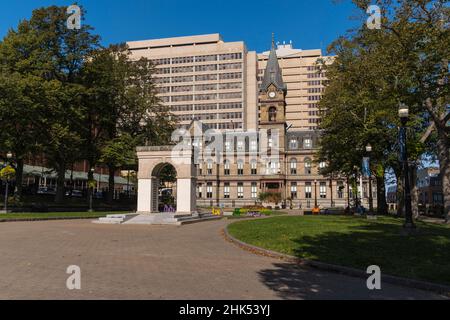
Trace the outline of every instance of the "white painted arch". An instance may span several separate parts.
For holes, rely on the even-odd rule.
[[[190,215],[196,212],[196,190],[197,174],[193,159],[193,150],[183,150],[183,152],[173,152],[173,146],[163,146],[153,147],[137,147],[138,167],[138,194],[137,213],[144,214],[158,213],[158,188],[159,182],[158,175],[160,171],[165,165],[169,164],[173,166],[177,173],[177,215]]]

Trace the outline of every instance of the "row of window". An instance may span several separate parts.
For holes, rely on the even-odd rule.
[[[177,112],[186,111],[193,111],[191,110],[202,111],[215,110],[220,109],[218,110],[235,109],[241,109],[242,107],[242,103],[240,102],[233,103],[223,103],[215,104],[217,103],[209,104],[201,104],[191,105],[193,104],[183,105],[171,106],[171,111],[179,111]]]
[[[235,60],[242,59],[242,53],[228,53],[230,54],[209,55],[195,56],[181,57],[167,58],[157,59],[153,59],[150,61],[156,65],[178,64],[198,62],[219,61],[231,60]]]
[[[320,69],[320,67],[318,66],[305,66],[307,67],[302,67],[304,68],[308,71],[319,71]],[[258,69],[258,74],[264,74],[265,69]]]
[[[321,80],[312,80],[314,81],[309,81],[307,82],[308,86],[315,86],[322,85],[323,83],[323,81]]]
[[[322,199],[327,199],[327,182],[320,182],[318,190],[318,197]],[[304,190],[304,197],[307,199],[312,199],[313,195],[313,189],[312,182],[306,182]],[[298,186],[296,182],[291,182],[290,187],[290,196],[293,200],[298,198]],[[258,182],[251,182],[250,191],[250,195],[252,199],[256,199],[258,196]],[[231,187],[229,182],[223,182],[223,199],[229,199],[230,195]],[[213,199],[213,182],[206,182],[206,199]],[[238,181],[237,186],[237,199],[244,199],[244,183]],[[201,183],[197,185],[197,194],[198,198],[203,198],[203,184]],[[338,187],[337,192],[337,198],[342,199],[344,198],[344,192],[342,187]]]
[[[308,73],[307,76],[308,79],[319,78],[325,77],[325,74],[323,73]]]
[[[208,199],[212,199],[213,197],[213,186],[212,182],[208,182],[207,184],[206,182],[206,198]],[[258,186],[257,182],[252,182],[251,185],[251,198],[255,200],[258,196]],[[224,199],[229,199],[230,197],[230,183],[226,182],[225,182],[223,186],[223,195]],[[239,199],[243,199],[244,197],[244,184],[239,182],[238,184],[237,182],[237,198]],[[198,198],[202,198],[203,196],[203,184],[198,184],[197,187],[197,194]]]
[[[158,74],[182,73],[184,73],[195,72],[201,72],[210,71],[225,70],[238,69],[242,69],[242,63],[227,63],[225,64],[218,64],[220,65],[214,64],[207,65],[189,66],[176,67],[168,68],[169,67],[164,68],[160,68],[156,69],[155,73]]]
[[[170,102],[170,101],[174,102],[197,101],[207,100],[228,99],[241,99],[242,97],[242,92],[232,92],[228,93],[222,93],[216,94],[218,93],[207,94],[185,95],[176,96],[168,97],[161,97],[162,101],[165,102]]]
[[[227,130],[231,130],[242,129],[243,127],[243,123],[241,122],[237,122],[229,121],[231,122],[221,123],[204,123],[202,124],[208,128],[206,129],[212,129]],[[192,120],[191,119],[191,118],[188,119],[184,121]]]
[[[255,139],[250,139],[247,146],[243,140],[237,140],[235,147],[231,140],[226,140],[224,146],[225,151],[231,151],[235,148],[236,151],[245,152],[245,151],[252,152],[258,152],[258,141]],[[292,137],[289,141],[289,150],[295,150],[299,149],[300,143],[302,143],[303,149],[312,149],[313,145],[313,142],[311,138],[306,138]],[[268,131],[267,142],[269,148],[273,148],[275,144],[273,140],[272,135]],[[242,113],[229,113],[231,118],[231,114],[236,117],[242,118]],[[192,117],[192,115],[184,115],[187,117]],[[304,160],[307,161],[308,157]],[[229,128],[234,129],[235,127]]]
[[[311,138],[307,138],[291,137],[289,141],[289,149],[294,150],[299,149],[300,144],[302,144],[304,150],[305,149],[311,149],[313,146],[313,142]]]
[[[218,75],[216,74],[212,74],[196,75],[195,77],[195,81],[211,81],[219,79],[222,80],[238,79],[242,79],[242,74],[241,72],[237,72],[235,73],[223,73]],[[189,82],[193,82],[194,80],[194,76],[177,76],[173,77],[158,77],[154,78],[155,83],[159,84],[174,83]]]
[[[242,119],[242,116],[243,117],[241,112],[232,112],[230,113],[217,113],[195,114],[186,114],[182,115],[174,116],[174,118],[180,121],[199,120],[205,120],[226,119]]]
[[[159,93],[180,92],[191,92],[195,90],[196,91],[205,91],[216,90],[237,89],[241,89],[242,87],[242,83],[240,82],[234,82],[232,83],[209,84],[191,85],[178,86],[166,87],[159,87],[158,90]]]
[[[308,93],[321,93],[325,91],[325,88],[309,88],[308,91]]]
[[[266,174],[277,174],[280,170],[280,163],[277,161],[271,161],[266,164]],[[290,160],[289,165],[289,171],[292,176],[298,174],[297,165],[298,163],[296,158]],[[304,163],[304,173],[308,175],[312,174],[312,162],[310,158],[305,158]],[[256,160],[252,160],[250,163],[250,175],[258,175],[258,164]],[[223,164],[224,176],[230,175],[231,162],[229,160],[225,160]],[[244,175],[244,161],[238,160],[236,165],[237,171],[237,175]],[[206,175],[213,175],[213,161],[206,161]],[[326,163],[324,162],[319,163],[319,168],[322,169],[326,167]],[[203,175],[203,169],[201,165],[198,168],[199,175]]]

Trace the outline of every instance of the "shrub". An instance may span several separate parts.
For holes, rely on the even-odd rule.
[[[269,202],[277,204],[281,201],[282,198],[281,193],[277,192],[264,192],[259,194],[259,200],[265,202]]]
[[[240,216],[241,214],[241,209],[239,208],[235,208],[233,212],[233,216]]]

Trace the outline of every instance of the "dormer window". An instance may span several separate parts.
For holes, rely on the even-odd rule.
[[[306,138],[305,140],[304,138],[303,144],[303,148],[306,149],[311,149],[312,147],[312,139],[310,138]]]
[[[290,145],[290,149],[294,150],[297,149],[298,149],[298,140],[295,138],[291,138],[289,144]]]

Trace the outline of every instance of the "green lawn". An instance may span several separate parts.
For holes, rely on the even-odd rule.
[[[390,217],[380,217],[376,220],[367,220],[366,218],[337,216],[285,216],[266,219],[233,222],[228,228],[231,235],[244,242],[275,251],[304,258],[346,266],[353,267],[365,270],[370,265],[379,265],[383,273],[435,282],[450,285],[450,227],[443,225],[438,225],[430,223],[418,222],[419,234],[412,236],[405,236],[400,234],[402,220]]]
[[[109,214],[115,214],[126,213],[124,212],[51,212],[49,213],[16,213],[0,214],[0,221],[15,220],[43,219],[60,218],[96,218],[103,217]]]

